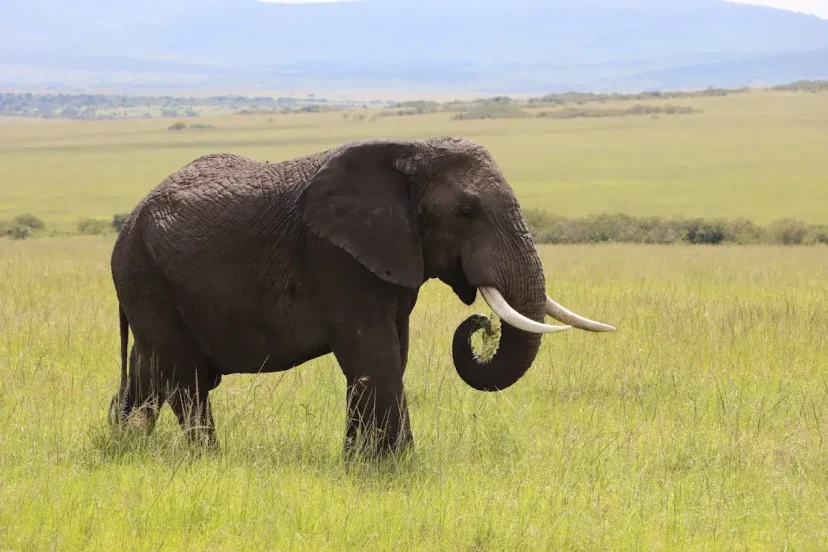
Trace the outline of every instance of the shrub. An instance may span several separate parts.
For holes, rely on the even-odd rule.
[[[736,219],[725,222],[725,241],[742,245],[749,244],[767,243],[769,241],[767,230],[750,221],[743,219]]]
[[[802,244],[809,232],[808,226],[802,222],[790,219],[785,219],[774,222],[770,227],[769,231],[773,242],[778,244],[787,245],[795,245]]]
[[[169,126],[168,125],[168,130],[175,131],[182,130],[187,128],[186,124],[180,121],[174,123]]]
[[[120,213],[113,215],[112,223],[112,227],[118,232],[121,230],[129,214],[130,213]]]
[[[598,214],[575,219],[563,218],[539,210],[531,209],[523,213],[530,232],[538,243],[564,244],[617,242],[622,243],[672,244],[678,243],[718,245],[723,243],[746,244],[771,243],[812,245],[817,244],[828,244],[828,226],[809,225],[793,220],[779,221],[768,230],[744,219],[729,220],[719,219],[676,219],[669,221],[656,217],[634,217],[622,214]]]
[[[397,102],[391,107],[401,109],[410,110],[418,114],[435,113],[439,111],[440,105],[438,102],[422,100],[417,100],[413,101]]]
[[[693,219],[689,220],[681,220],[676,223],[679,225],[682,240],[694,244],[718,244],[723,242],[726,236],[723,221],[708,221],[701,219]]]
[[[820,225],[818,226],[812,226],[811,231],[805,239],[803,243],[807,245],[820,244],[824,244],[828,245],[828,226],[824,225]]]
[[[483,103],[470,107],[467,111],[454,114],[453,120],[481,120],[490,119],[519,118],[526,117],[528,114],[517,105],[499,101],[491,103]]]
[[[660,114],[672,115],[679,114],[691,114],[699,112],[688,106],[678,106],[674,105],[658,106],[636,104],[626,109],[608,108],[603,109],[591,108],[567,108],[551,111],[543,111],[537,114],[537,117],[559,119],[597,118],[610,117],[639,116],[657,116]]]
[[[807,92],[816,93],[828,91],[828,80],[820,80],[816,81],[802,80],[785,85],[776,86],[772,88],[773,90],[788,91]]]
[[[3,228],[2,226],[2,231],[0,234],[14,240],[21,240],[30,237],[32,233],[32,229],[27,226],[16,224],[8,224]]]
[[[45,223],[37,217],[31,214],[22,214],[13,219],[12,222],[13,225],[17,225],[28,228],[32,230],[41,230],[45,228]]]
[[[86,218],[79,220],[77,225],[79,234],[86,235],[106,234],[111,230],[112,224],[108,221],[97,219]]]

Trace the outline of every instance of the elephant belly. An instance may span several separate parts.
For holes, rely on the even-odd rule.
[[[283,371],[330,352],[322,321],[304,310],[286,307],[274,308],[269,312],[254,304],[218,305],[208,306],[203,302],[186,309],[185,323],[189,326],[199,343],[200,347],[222,374],[270,372]]]

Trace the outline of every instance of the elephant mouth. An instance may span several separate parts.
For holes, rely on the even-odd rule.
[[[475,301],[477,293],[477,287],[470,284],[464,273],[461,259],[457,258],[450,269],[438,278],[449,286],[462,302],[467,305],[472,305]]]

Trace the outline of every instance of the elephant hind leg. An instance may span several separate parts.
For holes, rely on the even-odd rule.
[[[129,356],[129,373],[126,386],[113,398],[110,410],[110,421],[131,429],[142,429],[149,435],[154,428],[159,412],[166,398],[163,387],[157,373],[157,364],[149,351],[138,343],[134,343]]]
[[[186,373],[186,377],[177,377],[175,386],[169,390],[169,402],[188,438],[191,442],[211,448],[217,448],[216,432],[209,395],[212,380],[208,371],[204,369],[203,364]]]
[[[141,311],[129,314],[137,348],[137,370],[131,370],[127,403],[132,409],[146,407],[148,416],[154,421],[163,402],[168,401],[190,441],[213,447],[217,446],[214,423],[208,397],[209,391],[217,385],[220,378],[211,360],[201,351],[195,338],[168,301],[162,298],[135,302]],[[128,397],[132,393],[134,398]]]

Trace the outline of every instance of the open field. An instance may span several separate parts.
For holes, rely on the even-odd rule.
[[[577,311],[620,327],[613,335],[576,332],[548,336],[534,365],[520,383],[498,394],[483,394],[466,387],[454,372],[449,345],[456,324],[486,304],[465,307],[442,283],[426,284],[412,319],[411,357],[406,379],[416,443],[413,455],[376,465],[344,466],[340,453],[345,421],[345,380],[332,356],[283,374],[227,377],[213,395],[221,451],[206,457],[189,448],[167,407],[154,434],[147,439],[115,440],[106,425],[106,410],[119,378],[117,311],[109,269],[112,235],[0,242],[0,550],[61,549],[118,550],[376,549],[383,550],[663,549],[825,549],[828,539],[828,247],[540,246],[550,295]],[[746,218],[762,225],[785,217],[828,224],[828,94],[753,91],[745,94],[635,103],[692,106],[700,114],[569,119],[452,120],[450,113],[377,118],[371,109],[338,113],[204,117],[185,121],[215,125],[210,129],[167,131],[173,119],[90,122],[0,118],[0,221],[28,211],[44,219],[49,230],[74,231],[79,217],[107,218],[129,209],[167,174],[205,153],[229,151],[275,162],[363,137],[418,138],[451,134],[477,139],[492,151],[525,207],[573,217],[608,211],[637,215]],[[630,102],[602,103],[601,109],[627,109]]]
[[[346,119],[342,113],[202,117],[188,121],[216,125],[216,129],[168,131],[171,119],[109,121],[49,121],[0,119],[0,221],[28,211],[42,217],[52,229],[73,231],[80,217],[111,218],[114,213],[126,211],[169,173],[206,153],[230,151],[261,160],[277,161],[328,148],[348,140],[371,137],[418,138],[451,134],[477,139],[492,151],[524,205],[571,217],[608,211],[637,215],[746,218],[762,225],[787,216],[811,223],[828,223],[828,94],[754,91],[730,96],[635,102],[652,105],[677,104],[703,111],[688,115],[637,116],[571,120],[543,119],[453,120],[448,113],[371,120],[373,110],[352,111]],[[600,104],[602,109],[629,108],[630,102]],[[364,120],[354,120],[357,113],[366,115]]]
[[[152,438],[129,443],[110,440],[105,423],[106,407],[118,380],[117,316],[107,263],[112,238],[88,237],[0,243],[0,549],[183,550],[299,549],[464,550],[701,548],[706,549],[824,549],[828,544],[828,310],[826,306],[828,248],[600,246],[541,247],[550,294],[580,312],[619,325],[616,334],[570,333],[546,337],[536,364],[516,386],[494,395],[469,390],[454,373],[449,350],[453,327],[483,302],[466,309],[443,284],[428,283],[413,317],[411,362],[407,376],[416,442],[415,454],[394,465],[344,467],[338,455],[344,428],[344,378],[328,356],[283,375],[228,377],[213,395],[222,452],[205,458],[190,454],[168,408]],[[130,150],[158,156],[156,168],[181,154],[180,150]],[[60,158],[69,163],[71,147]]]

